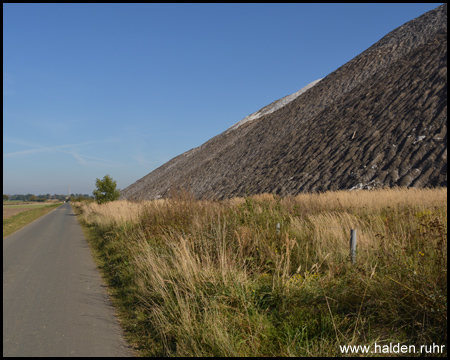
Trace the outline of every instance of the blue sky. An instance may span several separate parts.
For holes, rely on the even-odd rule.
[[[179,154],[198,146],[269,103],[297,91],[314,80],[324,77],[369,47],[395,28],[440,5],[436,4],[332,4],[3,4],[3,194],[67,194],[69,184],[73,193],[92,194],[96,179],[108,174],[116,180],[119,188],[123,189]]]

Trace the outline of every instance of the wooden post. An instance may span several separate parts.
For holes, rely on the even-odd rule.
[[[351,261],[353,265],[356,263],[356,244],[357,238],[356,234],[357,230],[355,229],[351,229],[350,249],[350,253]]]
[[[280,232],[280,223],[277,222],[276,225],[276,229],[278,235]]]

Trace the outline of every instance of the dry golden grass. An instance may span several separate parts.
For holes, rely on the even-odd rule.
[[[335,209],[356,210],[366,209],[370,211],[378,211],[383,208],[392,207],[427,208],[444,205],[447,200],[447,188],[437,189],[391,188],[379,189],[368,191],[362,191],[358,190],[352,191],[346,191],[328,192],[317,194],[302,194],[295,197],[288,197],[283,200],[287,205],[292,202],[309,210],[314,209],[328,211]]]
[[[145,203],[138,203],[125,200],[120,200],[103,204],[99,204],[95,202],[85,203],[74,203],[73,205],[81,208],[83,220],[89,223],[94,223],[99,226],[120,225],[127,222],[134,224],[138,224],[141,216],[146,207]]]
[[[105,204],[79,204],[84,222],[101,229],[104,235],[96,240],[110,272],[110,283],[119,289],[127,307],[129,331],[138,333],[136,341],[144,347],[147,355],[209,356],[340,355],[338,344],[371,344],[382,341],[444,341],[447,332],[441,328],[446,321],[447,217],[447,189],[384,189],[373,191],[342,191],[283,198],[267,194],[221,201],[196,201],[185,194],[171,199],[136,203],[121,201]],[[350,229],[357,229],[357,266],[352,266],[348,260]],[[276,223],[282,224],[278,233]]]

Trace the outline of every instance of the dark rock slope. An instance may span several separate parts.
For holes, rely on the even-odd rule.
[[[172,188],[183,188],[194,193],[199,198],[225,198],[265,192],[285,195],[319,191],[390,186],[430,187],[447,185],[447,5],[445,4],[393,30],[379,41],[290,102],[274,111],[222,133],[203,144],[176,157],[123,190],[121,197],[134,200],[151,199],[167,196]]]

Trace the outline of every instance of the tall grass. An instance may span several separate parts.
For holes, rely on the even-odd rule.
[[[103,205],[75,203],[79,209],[81,222],[95,230],[94,246],[103,260],[103,267],[110,286],[116,289],[117,300],[122,312],[124,325],[131,339],[144,355],[205,356],[341,356],[340,345],[367,345],[397,343],[412,345],[447,344],[447,189],[385,189],[376,191],[336,192],[281,198],[267,194],[221,201],[198,201],[188,194],[182,193],[172,199],[134,203],[121,200]],[[358,229],[357,264],[352,266],[349,260],[350,229]],[[281,224],[279,233],[275,223]]]

